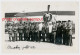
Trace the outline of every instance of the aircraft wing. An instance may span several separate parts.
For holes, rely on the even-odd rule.
[[[20,17],[33,16],[43,16],[45,12],[46,13],[48,12],[46,11],[43,11],[39,12],[34,12],[22,13],[5,13],[5,17]],[[67,15],[67,16],[71,15],[75,15],[75,11],[49,11],[49,13],[51,13],[53,15]]]

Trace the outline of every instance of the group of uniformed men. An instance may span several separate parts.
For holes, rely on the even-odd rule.
[[[26,23],[28,22],[24,22],[24,23],[20,21],[19,23],[14,23],[13,21],[13,24],[9,23],[7,23],[6,27],[7,25],[7,31],[9,35],[9,41],[34,41],[39,42],[43,41],[44,42],[48,42],[58,44],[68,45],[71,46],[72,44],[72,23],[69,19],[68,21],[56,21],[56,23],[54,22],[47,22],[45,25],[45,22],[39,22],[41,23],[36,22],[30,23],[32,22]]]

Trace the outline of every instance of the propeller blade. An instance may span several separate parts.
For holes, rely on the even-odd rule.
[[[48,12],[49,14],[50,5],[48,5]]]

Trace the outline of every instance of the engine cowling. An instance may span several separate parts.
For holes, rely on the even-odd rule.
[[[52,17],[52,14],[50,13],[45,13],[43,16],[43,18],[44,22],[48,22],[51,21]]]

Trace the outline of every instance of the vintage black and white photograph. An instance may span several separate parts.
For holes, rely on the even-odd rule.
[[[2,5],[2,13],[3,11],[2,16],[3,18],[2,19],[3,25],[2,23],[3,31],[2,30],[3,37],[3,51],[6,52],[10,52],[8,51],[14,52],[19,51],[17,52],[21,51],[26,53],[33,52],[37,52],[35,51],[40,52],[78,52],[78,2],[3,2]]]

